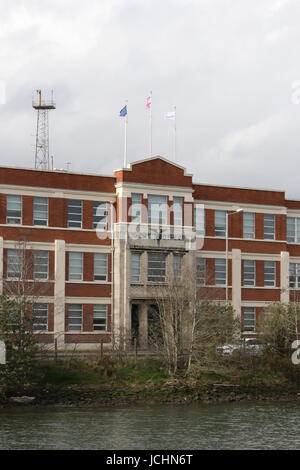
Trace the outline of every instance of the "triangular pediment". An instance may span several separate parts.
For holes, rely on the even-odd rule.
[[[185,168],[160,156],[156,156],[148,159],[141,160],[128,164],[127,168],[124,168],[115,172],[117,182],[128,182],[144,184],[151,184],[155,185],[188,187],[192,187],[192,175],[188,175]]]

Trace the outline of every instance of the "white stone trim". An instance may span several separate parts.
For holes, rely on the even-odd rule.
[[[76,303],[81,304],[109,304],[113,303],[111,297],[71,297],[69,296],[65,298],[65,303],[68,304],[72,304]]]
[[[101,192],[76,190],[55,188],[51,189],[51,188],[31,186],[13,185],[0,184],[0,193],[24,196],[43,197],[53,198],[74,199],[90,200],[94,201],[115,202],[116,200],[116,195],[113,193],[109,193]]]
[[[244,212],[250,212],[272,214],[280,214],[287,215],[287,208],[283,206],[274,206],[259,204],[255,204],[232,202],[214,201],[194,199],[194,203],[204,204],[205,209],[221,210],[234,211],[238,208],[242,208]]]
[[[134,183],[122,182],[124,183],[117,183],[115,186],[118,197],[124,197],[131,198],[131,193],[142,193],[144,199],[147,199],[150,194],[156,195],[169,196],[169,200],[171,200],[175,197],[183,197],[185,202],[194,202],[193,196],[192,194],[194,190],[193,188],[171,186]]]

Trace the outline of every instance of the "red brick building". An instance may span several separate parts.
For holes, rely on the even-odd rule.
[[[244,334],[254,334],[258,316],[274,301],[288,302],[300,285],[300,201],[286,200],[284,191],[277,191],[205,185],[194,182],[182,167],[160,157],[134,162],[126,168],[115,171],[114,176],[108,176],[4,167],[0,167],[0,291],[9,295],[24,273],[24,263],[28,265],[26,282],[39,290],[38,300],[33,303],[34,326],[42,341],[52,343],[57,338],[59,348],[66,349],[75,345],[83,349],[97,348],[100,342],[111,343],[112,335],[126,334],[134,328],[138,333],[140,345],[146,346],[149,309],[153,301],[153,286],[165,282],[169,273],[180,276],[184,265],[196,266],[199,283],[203,284],[208,297],[232,303],[235,313],[241,316]]]

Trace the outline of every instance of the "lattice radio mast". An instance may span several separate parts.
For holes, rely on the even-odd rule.
[[[47,101],[43,101],[42,98],[41,90],[36,90],[36,99],[34,96],[32,103],[33,108],[37,110],[37,128],[36,135],[35,158],[35,169],[49,170],[53,168],[50,168],[49,149],[49,133],[48,114],[50,110],[56,109],[56,106],[53,100],[53,90],[52,93],[51,100]]]

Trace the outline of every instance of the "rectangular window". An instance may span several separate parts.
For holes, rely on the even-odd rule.
[[[196,204],[196,207],[194,207],[194,225],[196,229],[196,236],[205,236],[205,210],[202,204],[198,206]]]
[[[94,305],[93,320],[93,327],[94,331],[106,331],[107,329],[107,305],[101,305],[103,304],[99,305]]]
[[[7,252],[7,278],[16,278],[20,279],[22,276],[22,251],[18,249],[8,249]]]
[[[140,224],[141,223],[142,203],[142,195],[140,194],[134,194],[134,192],[131,196],[132,200],[131,213],[131,219],[132,223]]]
[[[47,226],[48,224],[48,198],[40,197],[34,197],[33,208],[33,223],[34,225]]]
[[[181,279],[182,271],[182,256],[178,255],[173,255],[173,268],[174,278],[179,279]]]
[[[251,332],[255,331],[255,307],[244,307],[244,322],[243,329],[246,333],[246,331]]]
[[[275,238],[275,216],[272,214],[264,214],[264,239],[269,239],[274,240]]]
[[[265,261],[264,264],[264,285],[267,286],[275,286],[276,284],[276,266],[275,261]]]
[[[68,307],[68,331],[81,331],[82,327],[82,304],[69,304]]]
[[[244,286],[255,286],[255,261],[253,260],[245,260],[243,261],[244,273],[243,271],[244,279]]]
[[[204,285],[205,285],[206,271],[206,259],[204,258],[197,258],[196,261],[196,272],[197,284]]]
[[[296,243],[300,243],[300,218],[297,218],[287,217],[287,242]]]
[[[107,281],[108,273],[108,257],[107,253],[94,253],[94,280],[96,280]]]
[[[158,253],[149,253],[148,256],[148,281],[153,282],[165,282],[166,276],[166,255]]]
[[[93,205],[93,227],[94,229],[103,230],[107,230],[108,216],[108,212],[107,203],[105,202],[94,202]]]
[[[69,252],[69,280],[82,280],[83,264],[83,253],[79,252]]]
[[[14,195],[7,195],[7,199],[6,220],[7,224],[21,224],[22,222],[22,196]]]
[[[80,200],[68,200],[68,227],[74,227],[81,228],[82,224],[82,201]]]
[[[248,212],[244,212],[243,217],[243,237],[246,238],[254,239],[255,237],[255,214],[253,213]]]
[[[131,253],[131,282],[140,282],[140,253]]]
[[[33,315],[32,319],[33,331],[47,331],[48,329],[48,304],[42,303],[38,303],[33,305]]]
[[[34,279],[48,279],[49,259],[49,251],[35,250],[34,253]]]
[[[159,224],[166,225],[167,223],[167,197],[165,196],[148,195],[148,223],[155,224]]]
[[[174,222],[174,226],[182,226],[183,224],[182,219],[183,215],[182,204],[182,198],[180,197],[174,197],[173,200],[173,212]]]
[[[289,287],[292,288],[296,288],[296,289],[300,288],[300,264],[298,263],[290,263],[289,268]]]
[[[215,259],[215,284],[218,285],[226,285],[226,260],[224,259]]]
[[[215,236],[224,237],[226,236],[226,211],[220,211],[216,210],[215,213]]]

